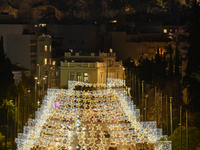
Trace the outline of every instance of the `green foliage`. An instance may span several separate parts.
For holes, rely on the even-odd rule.
[[[139,61],[139,65],[137,66],[138,74],[138,75],[140,79],[145,81],[147,83],[151,83],[153,78],[154,78],[154,73],[155,75],[154,68],[154,63],[153,61],[148,59],[149,58],[144,59],[140,58]]]
[[[0,132],[0,150],[4,150],[5,148],[5,136],[3,136]],[[7,142],[7,150],[12,150],[12,146],[11,142]]]
[[[1,105],[0,106],[0,111],[2,118],[1,116],[2,120],[0,124],[1,125],[5,125],[6,124],[6,120],[7,118],[6,118],[8,114],[8,119],[11,121],[15,120],[14,119],[15,113],[15,107],[13,103],[13,101],[9,100],[5,99],[7,100],[3,100],[3,104]]]
[[[190,107],[192,111],[196,111],[199,110],[200,106],[200,102],[199,100],[200,94],[199,90],[200,86],[200,82],[197,82],[195,78],[191,77],[194,75],[198,73],[198,67],[200,66],[200,62],[199,57],[200,57],[200,53],[199,48],[200,50],[200,46],[199,37],[198,39],[200,32],[200,27],[199,29],[200,24],[199,20],[200,16],[200,7],[199,5],[195,0],[192,7],[192,14],[190,15],[190,19],[188,25],[189,36],[188,37],[188,42],[190,45],[188,51],[187,58],[188,56],[188,61],[187,65],[186,72],[187,75],[184,78],[186,88],[187,86],[188,92],[188,97],[190,100]]]
[[[163,137],[162,137],[157,141],[165,141],[167,140]]]
[[[200,141],[200,130],[197,128],[189,128],[189,150],[194,150],[198,148],[200,148],[200,146],[198,144]],[[179,127],[175,129],[172,136],[173,136],[173,149],[180,149],[180,127]],[[185,127],[182,127],[182,149],[185,150],[186,150],[187,143],[186,142],[186,131]],[[168,138],[170,141],[171,137],[171,136],[169,136]]]

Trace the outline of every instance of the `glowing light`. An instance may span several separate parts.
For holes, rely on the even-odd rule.
[[[126,86],[124,80],[108,78],[107,81],[107,87],[103,84],[98,83],[94,84],[74,81],[69,81],[68,85],[69,89],[68,90],[60,89],[48,89],[47,94],[36,114],[36,118],[28,121],[29,122],[28,126],[24,126],[24,132],[19,134],[18,138],[15,140],[17,144],[18,150],[27,150],[38,146],[50,148],[56,146],[57,149],[67,148],[69,149],[73,149],[79,146],[84,149],[89,148],[95,149],[97,148],[103,150],[108,145],[114,142],[116,146],[122,146],[126,145],[127,149],[132,146],[142,143],[149,143],[154,144],[155,149],[171,150],[171,142],[167,141],[167,137],[162,135],[162,130],[156,128],[156,121],[146,122],[140,122],[140,112],[133,103],[130,96],[130,88],[122,88]],[[90,91],[82,91],[74,90],[75,86],[90,87],[98,87],[98,90]],[[159,141],[159,139],[164,137],[165,141]],[[101,141],[96,143],[96,140]]]

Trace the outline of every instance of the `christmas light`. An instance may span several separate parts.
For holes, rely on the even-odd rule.
[[[64,148],[72,149],[77,147],[103,150],[113,141],[119,149],[127,149],[138,146],[141,144],[153,144],[155,149],[171,150],[171,142],[167,140],[166,136],[163,136],[161,129],[156,128],[156,122],[140,122],[140,112],[133,103],[130,96],[130,88],[124,88],[125,82],[124,80],[108,78],[107,85],[98,83],[94,84],[74,81],[69,81],[68,90],[60,89],[48,89],[47,94],[44,98],[43,103],[36,113],[36,118],[28,120],[28,126],[24,126],[23,133],[19,133],[19,137],[15,140],[17,144],[18,150],[29,150],[37,146],[41,147],[61,149]],[[73,90],[76,86],[97,88],[96,90],[90,91],[85,91]],[[165,141],[159,141],[160,137],[166,139]]]

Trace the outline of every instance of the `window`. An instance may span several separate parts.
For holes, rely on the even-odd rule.
[[[53,60],[52,65],[56,65],[56,61],[54,61]]]
[[[31,47],[30,55],[32,56],[36,56],[37,52],[37,48],[35,47]]]
[[[75,75],[74,77],[74,72],[70,72],[70,80],[73,81],[74,81],[75,77],[74,79]]]
[[[103,83],[103,73],[101,73],[100,76],[100,83]]]
[[[35,66],[36,64],[36,60],[31,60],[31,65]]]
[[[59,76],[59,72],[57,70],[56,72],[56,76]]]
[[[88,82],[88,73],[84,73],[84,80],[83,78],[84,82]]]
[[[82,81],[82,74],[83,73],[79,72],[77,74],[77,81]]]
[[[49,60],[49,64],[51,65],[51,57]]]
[[[47,58],[44,58],[44,65],[47,65]]]
[[[111,78],[111,74],[112,73],[108,72],[108,78]]]
[[[46,44],[44,50],[47,51],[47,46]]]
[[[31,46],[36,46],[37,42],[36,40],[31,40],[30,45]]]
[[[163,29],[163,33],[167,33],[167,29]]]
[[[170,29],[170,32],[172,32],[172,29]]]

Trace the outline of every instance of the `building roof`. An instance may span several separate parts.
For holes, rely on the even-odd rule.
[[[31,71],[28,69],[17,65],[11,64],[11,71],[14,72],[28,71]]]

